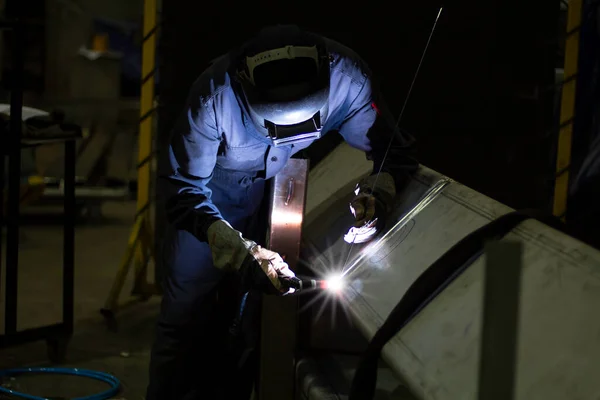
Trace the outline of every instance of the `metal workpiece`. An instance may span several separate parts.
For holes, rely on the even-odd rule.
[[[554,400],[571,398],[575,387],[580,398],[591,398],[600,392],[600,384],[593,368],[600,356],[600,344],[591,333],[600,331],[600,322],[596,317],[600,299],[600,252],[536,220],[525,220],[504,238],[518,243],[522,251],[522,275],[517,274],[518,264],[507,265],[499,259],[490,265],[496,276],[502,275],[502,284],[494,285],[485,280],[485,253],[473,254],[464,271],[422,307],[384,348],[382,354],[384,360],[419,399],[474,399],[478,396],[480,366],[489,366],[493,360],[481,360],[489,351],[492,342],[483,343],[486,333],[499,321],[487,314],[485,328],[482,315],[493,309],[502,309],[507,322],[502,326],[513,333],[502,345],[507,351],[502,357],[503,379],[510,387],[511,375],[510,365],[514,362],[514,398]],[[386,234],[368,246],[356,246],[352,272],[347,273],[348,281],[340,302],[362,335],[369,341],[415,280],[454,245],[474,231],[512,210],[508,207],[422,166],[404,191],[400,193]],[[351,221],[341,200],[322,212],[321,217],[311,217],[315,222],[304,230],[305,239],[314,245],[318,254],[312,264],[342,264],[348,247],[342,237]],[[330,332],[331,340],[318,338],[320,348],[343,341],[344,330]],[[511,291],[510,303],[500,304],[488,297],[507,290]],[[482,388],[490,380],[482,375]],[[484,302],[483,287],[490,289]],[[514,357],[509,355],[515,345]],[[321,226],[329,227],[325,233]]]
[[[492,241],[486,245],[485,252],[486,261],[484,278],[483,311],[481,334],[481,344],[479,368],[478,400],[514,400],[514,388],[516,380],[516,372],[517,340],[522,269],[523,244],[518,241]]]
[[[290,268],[294,269],[299,252],[299,248],[301,237],[301,227],[303,220],[306,190],[306,182],[308,170],[308,161],[300,159],[290,159],[286,165],[273,179],[271,194],[271,205],[269,215],[269,227],[267,247],[273,249],[275,245],[278,252],[284,257]]]
[[[298,301],[296,296],[263,296],[260,366],[260,388],[258,396],[260,400],[279,400],[291,397],[295,390],[295,368],[294,364],[297,338],[297,321]],[[308,174],[308,160],[298,159],[290,159],[282,170],[273,178],[270,196],[271,205],[269,215],[270,222],[268,234],[267,247],[281,255],[292,270],[296,270],[300,249],[301,234],[306,194],[306,182]],[[303,285],[302,280],[296,279],[294,285]]]
[[[408,385],[418,399],[473,399],[494,387],[487,385],[494,374],[488,366],[495,361],[489,355],[496,342],[488,334],[500,321],[488,313],[500,308],[507,323],[503,325],[506,341],[501,343],[504,353],[496,366],[508,393],[514,381],[514,399],[560,399],[572,397],[574,387],[580,397],[593,397],[600,389],[592,367],[600,355],[600,345],[590,333],[600,330],[595,314],[600,301],[600,285],[597,278],[600,266],[600,252],[535,220],[528,220],[518,225],[507,237],[521,246],[523,269],[515,264],[499,269],[500,265],[491,262],[495,274],[503,274],[502,281],[494,285],[484,279],[484,256],[473,253],[464,272],[419,310],[393,339],[384,348],[382,356],[395,373]],[[512,210],[506,206],[423,166],[399,194],[385,234],[368,245],[355,247],[347,264],[348,244],[341,239],[353,220],[347,214],[347,205],[351,196],[346,187],[369,172],[369,166],[363,164],[342,170],[332,168],[336,155],[352,151],[342,146],[315,169],[336,171],[335,179],[322,174],[311,179],[309,197],[310,212],[304,232],[304,240],[313,247],[311,265],[351,269],[346,273],[348,281],[340,302],[362,335],[369,341],[414,281],[455,244],[474,231]],[[330,322],[323,318],[323,328],[311,328],[326,335],[311,335],[310,344],[316,348],[337,348],[349,333],[343,330],[331,330]],[[492,299],[502,290],[510,290],[510,302],[499,304]],[[483,287],[490,288],[484,301]],[[511,289],[501,287],[512,282]]]
[[[450,180],[442,178],[431,187],[419,202],[418,202],[410,209],[379,239],[365,247],[351,263],[344,267],[341,275],[351,277],[359,272],[358,267],[368,258],[375,256],[386,249],[384,248],[389,245],[389,241],[405,228],[405,227],[415,216],[432,202],[450,182]]]

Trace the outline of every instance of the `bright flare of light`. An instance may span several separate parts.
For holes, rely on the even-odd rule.
[[[338,293],[344,288],[345,284],[343,276],[340,274],[335,274],[327,277],[325,280],[326,289],[331,292]]]
[[[280,112],[277,116],[273,118],[273,122],[277,124],[284,125],[289,125],[296,124],[300,122],[308,119],[312,117],[315,112],[311,109],[303,109],[299,110],[284,112]]]
[[[271,223],[278,225],[302,225],[303,215],[300,213],[296,212],[282,211],[274,210],[271,215]]]

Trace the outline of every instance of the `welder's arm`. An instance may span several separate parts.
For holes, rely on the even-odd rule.
[[[362,243],[371,240],[385,225],[387,213],[391,210],[392,204],[397,190],[401,190],[411,174],[419,167],[414,155],[414,139],[408,135],[400,132],[395,126],[395,121],[385,104],[379,90],[375,88],[371,80],[367,79],[352,103],[347,117],[342,124],[339,131],[347,143],[353,147],[365,151],[368,160],[373,160],[373,174],[357,183],[355,191],[355,196],[351,202],[350,209],[355,218],[354,226],[348,232],[344,239],[350,243]]]
[[[179,120],[170,147],[171,174],[167,177],[168,182],[166,210],[168,220],[178,228],[190,232],[201,241],[207,242],[211,249],[214,266],[222,270],[241,271],[243,276],[266,276],[275,290],[284,292],[288,290],[281,285],[279,274],[293,276],[287,265],[277,253],[268,250],[245,238],[227,222],[211,199],[212,192],[207,186],[213,173],[221,140],[217,132],[214,114],[210,105],[196,103],[192,98],[185,117]]]
[[[407,179],[418,167],[414,154],[414,145],[415,141],[409,134],[399,131],[396,127],[395,117],[389,111],[379,90],[368,78],[352,103],[347,117],[340,127],[339,132],[350,146],[365,151],[367,159],[374,161],[373,174],[377,174],[380,168],[382,173],[388,173],[392,177],[397,190],[404,185]],[[391,145],[386,157],[386,152],[391,138]]]
[[[222,219],[222,215],[211,199],[212,192],[207,186],[212,176],[215,165],[220,142],[216,127],[213,111],[205,104],[201,104],[199,100],[192,99],[188,103],[186,113],[176,123],[169,148],[170,164],[170,172],[167,177],[166,192],[166,206],[167,218],[176,228],[188,231],[201,241],[207,242],[207,229],[214,222]]]

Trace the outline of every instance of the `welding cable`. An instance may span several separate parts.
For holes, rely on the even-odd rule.
[[[120,381],[112,375],[102,372],[84,369],[76,368],[42,367],[36,367],[34,368],[20,368],[0,370],[0,378],[7,377],[12,377],[25,374],[48,374],[69,375],[87,378],[103,382],[109,385],[110,388],[100,393],[83,397],[79,397],[71,400],[106,400],[116,395],[119,391],[120,385]],[[6,394],[17,398],[33,400],[48,400],[48,398],[31,395],[19,392],[0,386],[0,394]]]
[[[239,334],[240,328],[246,307],[247,297],[248,299],[249,292],[245,292],[242,296],[239,306],[239,310],[236,316],[233,320],[229,328],[229,332],[230,336],[231,346],[233,346],[233,342]]]

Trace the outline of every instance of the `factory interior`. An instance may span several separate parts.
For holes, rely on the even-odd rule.
[[[354,4],[346,2],[226,2],[139,0],[0,0],[0,223],[0,399],[157,400],[600,400],[600,144],[600,1],[594,0],[473,1],[469,0]],[[284,49],[286,62],[313,48],[325,62],[328,97],[309,140],[278,130],[280,108],[265,123],[257,148],[247,138],[262,130],[235,131],[237,121],[258,115],[247,85],[261,80],[250,73],[246,82],[228,68],[224,85],[219,70],[225,57],[269,27],[291,25],[328,39],[311,48],[291,42],[245,58],[244,64]],[[327,125],[337,114],[337,96],[348,100],[360,81],[381,89],[364,113],[347,111],[341,124]],[[360,129],[363,115],[389,120],[385,138]],[[415,150],[405,161],[394,146],[400,136]],[[246,90],[232,113],[226,93]],[[411,171],[401,180],[387,169],[393,164]],[[218,275],[220,280],[200,295],[195,290]],[[349,54],[358,54],[371,72],[366,74]],[[184,185],[177,193],[164,189],[166,181]],[[245,168],[259,176],[246,185]],[[203,76],[210,80],[210,93],[203,93]],[[384,191],[388,176],[395,190]]]

